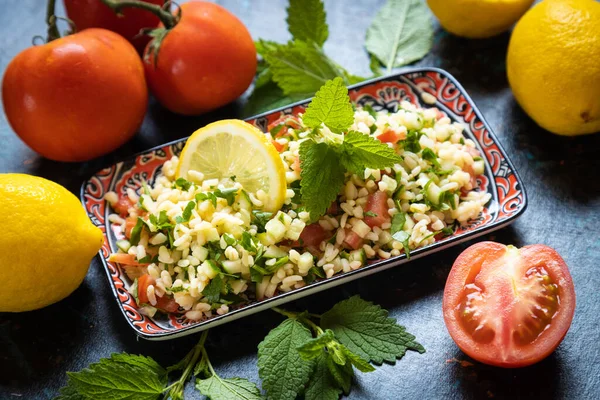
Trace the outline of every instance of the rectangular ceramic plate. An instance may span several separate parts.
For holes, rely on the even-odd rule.
[[[435,243],[411,252],[411,260],[427,255],[506,226],[513,221],[526,209],[526,195],[522,182],[510,161],[478,109],[458,82],[444,70],[430,68],[416,68],[395,75],[380,78],[355,85],[349,88],[350,99],[357,105],[370,105],[376,110],[397,111],[401,101],[405,100],[425,108],[436,107],[446,113],[451,119],[464,125],[465,135],[476,143],[486,162],[485,172],[478,180],[479,190],[490,192],[491,199],[479,218],[460,228],[454,234]],[[331,278],[314,282],[304,287],[276,295],[272,298],[253,302],[239,307],[222,316],[217,315],[205,321],[187,321],[184,316],[158,314],[153,318],[140,314],[132,297],[127,290],[132,283],[118,265],[108,261],[109,253],[117,251],[115,243],[121,230],[112,228],[107,216],[113,212],[103,199],[104,193],[115,190],[121,197],[129,187],[140,193],[142,181],[153,182],[165,161],[180,153],[186,139],[182,139],[144,152],[131,159],[116,164],[100,171],[83,184],[81,191],[81,199],[90,218],[104,233],[104,244],[99,254],[107,273],[114,296],[126,320],[139,336],[152,340],[166,340],[198,332],[341,284],[368,275],[408,262],[404,254],[390,259],[373,262],[361,269],[336,275]],[[303,111],[309,100],[298,103],[253,117],[247,120],[264,131],[269,123],[286,114],[295,114]]]

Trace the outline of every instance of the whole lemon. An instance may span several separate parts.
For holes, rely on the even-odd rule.
[[[510,39],[507,58],[507,72],[510,85],[517,101],[534,121],[543,128],[551,132],[562,135],[580,135],[600,131],[600,3],[594,0],[545,0],[533,7],[517,24]]]
[[[508,30],[530,7],[534,0],[427,0],[428,5],[444,29],[458,36],[469,38],[486,38],[497,35]]]
[[[2,235],[0,242],[0,312],[16,312],[32,310],[44,307],[65,298],[81,284],[88,270],[90,261],[100,248],[103,242],[103,236],[101,230],[92,224],[78,199],[64,187],[43,178],[22,174],[0,174],[0,231]]]

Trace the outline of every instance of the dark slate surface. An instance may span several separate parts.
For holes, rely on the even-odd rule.
[[[517,106],[507,85],[504,63],[509,34],[488,40],[470,41],[451,36],[437,27],[433,51],[416,65],[441,67],[454,75],[472,96],[507,151],[524,180],[529,200],[529,208],[513,225],[484,238],[519,246],[542,242],[558,250],[570,266],[579,300],[571,329],[557,351],[538,365],[518,370],[504,370],[478,364],[464,355],[453,343],[444,326],[441,309],[443,288],[451,264],[468,243],[288,305],[294,308],[308,308],[315,312],[324,311],[336,302],[355,294],[384,305],[428,349],[424,355],[410,353],[395,365],[385,365],[373,373],[359,375],[349,397],[353,399],[516,398],[553,398],[588,399],[600,397],[600,347],[598,343],[600,319],[600,279],[597,270],[600,260],[600,181],[597,174],[600,169],[600,135],[572,138],[554,136],[537,127]],[[164,342],[148,342],[137,339],[118,310],[100,263],[95,259],[82,286],[66,299],[43,310],[19,314],[0,314],[0,399],[50,399],[64,383],[66,371],[78,370],[113,352],[126,352],[150,355],[166,366],[181,358],[197,340],[195,336]],[[151,101],[149,112],[139,135],[115,153],[89,163],[63,164],[42,159],[30,150],[14,135],[2,113],[0,123],[0,172],[22,172],[50,178],[77,193],[83,180],[100,168],[139,151],[188,135],[199,126],[216,119],[240,116],[240,104],[233,104],[211,114],[195,118],[175,116]],[[212,330],[208,345],[215,366],[223,376],[241,376],[257,382],[256,345],[281,318],[270,310]],[[383,0],[354,2],[327,0],[330,37],[324,49],[353,73],[368,75],[368,58],[362,47],[365,30]],[[11,58],[30,44],[31,36],[45,33],[43,0],[2,0],[3,10],[0,14],[0,69],[2,73]],[[225,0],[220,2],[243,20],[254,37],[283,41],[289,38],[285,28],[285,1],[251,0]],[[201,397],[189,390],[189,398]]]

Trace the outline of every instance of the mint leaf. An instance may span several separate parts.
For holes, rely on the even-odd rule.
[[[197,379],[195,387],[200,393],[212,400],[257,400],[262,398],[260,391],[255,384],[245,379],[239,378],[221,378],[217,375],[213,375],[207,379]]]
[[[209,282],[207,286],[203,289],[202,294],[206,298],[208,303],[214,303],[218,301],[221,295],[221,293],[224,287],[224,283],[222,278],[220,274],[218,274]]]
[[[275,82],[270,81],[254,87],[254,90],[248,99],[244,107],[244,115],[249,116],[255,115],[278,108],[312,97],[315,91],[311,91],[306,93],[297,93],[286,95],[285,96],[282,90]],[[272,74],[269,77],[271,80]],[[256,86],[259,80],[255,84]]]
[[[288,24],[288,29],[295,40],[300,40],[308,42],[311,41],[321,47],[328,37],[328,27],[326,21],[326,16],[323,3],[319,0],[290,0],[288,9],[287,10],[288,16],[286,20]]]
[[[426,350],[416,341],[414,336],[405,331],[404,327],[397,325],[395,320],[388,317],[388,312],[377,305],[363,300],[356,295],[347,300],[337,303],[333,308],[322,315],[321,322],[322,328],[332,330],[340,342],[346,346],[350,351],[369,361],[380,363],[384,361],[393,362],[404,355],[407,350],[413,350],[422,353]]]
[[[344,355],[351,364],[360,371],[364,373],[369,372],[375,371],[375,369],[369,362],[358,355],[349,350],[346,346],[341,345],[341,348],[344,354]]]
[[[90,399],[80,394],[79,393],[74,385],[72,385],[70,379],[69,379],[66,386],[65,386],[60,389],[59,395],[52,400],[87,400]]]
[[[340,133],[348,129],[354,121],[354,112],[348,95],[348,91],[341,78],[336,78],[325,83],[317,92],[305,112],[302,118],[303,123],[309,128],[314,129],[320,127],[323,123],[332,131],[336,133]]]
[[[397,241],[402,243],[406,256],[407,254],[407,259],[410,259],[410,249],[408,241],[409,243],[410,236],[406,231],[400,230],[393,234],[392,233],[392,238]]]
[[[154,400],[162,393],[167,383],[166,371],[150,359],[142,356],[124,354],[110,359],[103,359],[98,363],[92,364],[87,368],[79,372],[68,372],[69,384],[76,388],[77,392],[83,396],[95,399],[118,400]]]
[[[325,143],[316,143],[310,140],[301,143],[299,152],[300,156],[301,172],[301,194],[303,203],[310,215],[312,220],[316,220],[325,213],[331,204],[336,198],[343,185],[344,177],[344,170],[340,164],[339,157],[335,150]]]
[[[300,93],[315,93],[324,84],[329,80],[339,76],[344,76],[344,73],[338,69],[337,65],[330,60],[316,44],[296,40],[296,41],[285,44],[276,44],[270,43],[269,46],[263,46],[263,51],[262,56],[268,64],[273,77],[272,78],[282,90],[284,95],[288,95]]]
[[[354,376],[354,372],[351,363],[348,363],[341,365],[335,362],[333,358],[329,356],[326,361],[327,367],[332,377],[345,394],[348,394],[350,389],[352,377]]]
[[[315,362],[315,367],[305,392],[305,400],[338,400],[342,391],[337,383],[331,374],[327,365],[327,354],[322,348]]]
[[[324,333],[320,335],[316,338],[310,340],[299,347],[297,349],[302,358],[306,360],[310,360],[315,358],[319,356],[323,351],[324,347],[331,342],[335,340],[334,334],[332,330],[327,329]]]
[[[392,68],[404,65],[420,59],[426,55],[432,47],[433,39],[433,30],[431,20],[431,13],[423,0],[388,0],[376,15],[366,34],[365,45],[368,52],[379,60],[387,69],[387,73],[391,72]]]
[[[312,338],[311,332],[301,323],[294,319],[286,319],[277,327],[272,330],[258,346],[258,359],[259,375],[263,382],[263,388],[267,393],[267,397],[274,400],[293,399],[300,393],[309,379],[313,368],[313,362],[303,360],[296,349]]]
[[[391,167],[395,164],[401,162],[401,158],[396,154],[394,150],[385,144],[369,135],[354,131],[350,131],[345,136],[341,148],[341,161],[345,168],[354,173],[359,175],[363,172],[365,168],[380,169]]]

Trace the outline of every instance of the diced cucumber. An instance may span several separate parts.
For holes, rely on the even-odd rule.
[[[282,250],[278,247],[274,245],[269,245],[271,246],[267,247],[264,253],[264,257],[267,258],[280,258],[284,257],[288,255],[288,253]]]
[[[351,262],[355,261],[359,261],[363,264],[366,263],[367,259],[366,253],[364,249],[360,248],[362,249],[355,250],[350,252],[348,259]]]
[[[119,240],[116,242],[116,246],[122,251],[126,253],[129,249],[131,246],[130,242],[127,240]]]
[[[231,260],[226,260],[222,262],[223,268],[226,272],[230,274],[234,274],[241,273],[242,271],[242,265],[241,260],[229,261]]]
[[[221,272],[219,268],[215,262],[211,260],[205,260],[200,266],[200,272],[206,275],[209,279],[213,279],[217,274]]]
[[[425,188],[425,195],[430,202],[436,205],[439,204],[440,198],[440,196],[442,192],[440,188],[432,181],[429,181]]]

